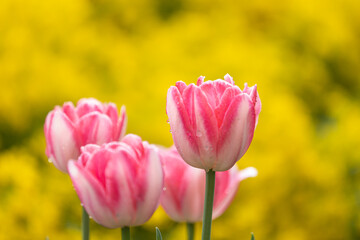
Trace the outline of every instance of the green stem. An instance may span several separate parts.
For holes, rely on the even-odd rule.
[[[194,238],[194,223],[187,222],[186,225],[187,223],[187,228],[188,240],[193,240]]]
[[[122,228],[121,229],[122,240],[130,240],[130,228],[126,226]]]
[[[89,240],[89,216],[84,207],[82,207],[82,240]]]
[[[252,232],[251,235],[251,240],[255,240],[254,234]]]
[[[210,240],[211,234],[212,214],[214,197],[215,183],[215,171],[214,171],[210,169],[206,174],[206,184],[205,195],[204,208],[203,219],[202,236],[202,240]]]

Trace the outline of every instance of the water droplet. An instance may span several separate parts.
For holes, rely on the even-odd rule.
[[[163,187],[163,191],[166,191],[166,187]]]
[[[168,118],[166,122],[169,124],[170,122]]]
[[[83,203],[80,203],[81,206],[84,206]]]
[[[201,137],[202,135],[201,131],[198,130],[196,133],[197,138],[198,137]]]
[[[172,133],[172,132],[170,128],[169,132]]]
[[[92,216],[89,215],[89,218],[92,219]]]
[[[48,160],[49,163],[52,163],[53,161],[50,157]]]

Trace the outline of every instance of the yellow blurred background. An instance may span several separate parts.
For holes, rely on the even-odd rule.
[[[165,110],[167,89],[177,81],[194,82],[202,74],[208,79],[222,78],[227,72],[233,76],[236,84],[242,88],[244,83],[257,84],[263,107],[253,141],[247,153],[237,164],[241,168],[254,165],[259,171],[259,177],[242,182],[235,200],[225,214],[213,222],[212,239],[250,239],[250,232],[254,232],[256,239],[294,240],[317,239],[360,239],[360,13],[360,2],[356,0],[292,0],[251,1],[189,0],[48,0],[0,0],[0,239],[80,239],[81,210],[79,201],[67,175],[58,171],[46,158],[43,126],[46,114],[55,106],[67,101],[77,102],[81,97],[94,97],[104,102],[114,102],[119,106],[126,105],[129,120],[127,132],[137,134],[151,143],[171,146],[172,140]],[[133,228],[132,233],[134,239],[155,239],[155,225],[160,228],[166,240],[185,239],[185,225],[172,222],[160,208],[145,226]],[[109,230],[91,221],[91,239],[120,239],[120,229]],[[200,238],[201,223],[196,226],[196,240]]]

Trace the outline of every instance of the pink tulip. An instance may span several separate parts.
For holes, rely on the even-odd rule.
[[[140,225],[144,223],[152,216],[158,205],[163,186],[163,173],[158,151],[155,147],[150,145],[146,142],[142,142],[141,138],[135,135],[130,134],[125,136],[121,142],[113,142],[105,144],[101,146],[91,144],[87,145],[81,149],[82,153],[77,161],[69,160],[68,167],[68,171],[80,200],[88,213],[98,223],[106,227],[111,228]]]
[[[251,143],[261,108],[261,104],[256,85],[252,87],[248,87],[246,83],[242,92],[239,87],[235,85],[233,79],[227,74],[223,80],[219,79],[217,80],[204,82],[204,77],[199,78],[196,85],[192,84],[188,85],[181,81],[178,82],[168,90],[166,109],[175,146],[185,161],[193,167],[200,168],[207,170],[211,169],[215,171],[224,171],[230,169],[245,153]]]
[[[164,189],[161,199],[161,204],[166,212],[174,221],[181,222],[197,222],[202,220],[205,194],[205,172],[201,169],[195,168],[185,163],[174,147],[168,151],[162,150],[160,153],[163,164],[165,178]],[[213,219],[219,217],[229,206],[237,191],[240,181],[241,181],[249,177],[255,177],[257,173],[256,169],[251,167],[239,171],[235,165],[230,170],[221,172],[216,172],[215,189],[213,211]]]
[[[70,102],[64,103],[63,107],[56,106],[54,110],[49,113],[46,118],[44,129],[46,141],[46,154],[51,162],[61,171],[67,172],[67,164],[70,159],[77,159],[80,154],[80,148],[88,144],[101,144],[113,141],[119,141],[125,133],[127,121],[124,105],[122,106],[119,117],[116,105],[112,103],[104,104],[93,98],[79,100],[76,107]]]

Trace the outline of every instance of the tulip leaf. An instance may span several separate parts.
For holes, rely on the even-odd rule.
[[[255,240],[254,234],[252,232],[251,235],[251,240]]]
[[[160,231],[158,227],[156,227],[156,240],[162,240],[162,236]]]

